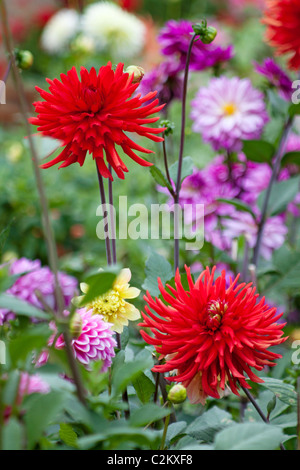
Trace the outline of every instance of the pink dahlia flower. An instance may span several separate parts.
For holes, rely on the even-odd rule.
[[[41,378],[38,374],[33,375],[29,375],[29,374],[25,372],[21,372],[18,393],[18,399],[19,405],[22,401],[24,396],[29,395],[35,393],[46,394],[50,392],[50,388],[48,384],[44,381]]]
[[[192,108],[191,117],[194,122],[193,126],[193,130],[201,134],[204,141],[210,143],[215,150],[225,149],[229,151],[240,151],[242,147],[242,140],[246,140],[259,139],[263,129],[268,120],[263,94],[252,86],[251,82],[248,78],[242,79],[236,77],[230,78],[223,76],[219,78],[213,78],[207,87],[200,88],[195,98],[192,102]]]
[[[106,372],[111,365],[112,359],[115,355],[114,349],[117,345],[116,341],[113,337],[114,333],[111,328],[111,324],[103,320],[101,315],[93,314],[93,311],[83,308],[76,311],[79,316],[79,325],[81,325],[80,335],[72,340],[72,346],[75,358],[81,363],[87,367],[91,361],[103,361],[101,372]],[[41,366],[47,362],[49,355],[48,351],[44,351],[38,359],[36,363],[37,366]],[[65,346],[63,335],[60,335],[55,344],[55,349],[63,349]],[[48,341],[48,346],[52,345],[55,338],[55,332]],[[56,327],[52,322],[49,327],[56,332]]]

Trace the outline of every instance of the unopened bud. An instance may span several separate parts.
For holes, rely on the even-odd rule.
[[[209,44],[213,42],[217,34],[217,29],[211,26],[207,26],[207,22],[205,19],[201,24],[197,24],[193,25],[193,29],[196,34],[200,36],[201,41],[205,44]]]
[[[133,75],[133,79],[132,83],[135,84],[140,82],[143,78],[145,74],[145,72],[143,68],[139,66],[131,65],[126,68],[125,73],[127,73],[130,75],[134,74]]]
[[[174,386],[173,386],[169,392],[168,395],[168,399],[171,403],[175,404],[179,404],[185,401],[186,399],[187,394],[186,389],[183,385],[178,384]]]
[[[26,50],[16,50],[15,53],[15,57],[17,65],[20,69],[25,70],[29,69],[33,64],[34,59],[33,55],[30,51]]]
[[[165,128],[165,132],[164,130],[165,136],[167,136],[174,133],[173,132],[175,128],[175,124],[172,122],[168,120],[164,120],[160,121],[160,127],[161,127]]]
[[[78,338],[80,335],[82,331],[82,317],[77,313],[75,313],[72,318],[70,324],[70,331],[73,339],[74,338]]]

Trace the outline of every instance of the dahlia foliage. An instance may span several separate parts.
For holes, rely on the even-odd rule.
[[[134,76],[124,72],[121,62],[114,71],[110,62],[105,66],[101,67],[98,74],[94,67],[88,72],[83,66],[80,73],[81,81],[74,66],[66,75],[61,73],[61,81],[46,79],[50,86],[48,92],[36,87],[44,101],[35,102],[34,106],[38,116],[29,120],[32,124],[38,126],[38,131],[44,135],[59,140],[64,148],[58,156],[49,162],[42,165],[42,168],[48,168],[60,162],[60,168],[65,167],[77,162],[82,166],[85,161],[87,152],[92,155],[96,162],[99,172],[103,177],[113,179],[111,172],[107,165],[111,165],[119,178],[124,179],[124,172],[128,171],[115,146],[120,146],[124,153],[136,162],[143,166],[151,166],[150,162],[143,159],[134,152],[149,154],[154,152],[143,147],[131,139],[126,133],[134,133],[156,142],[164,140],[156,134],[161,133],[163,129],[150,127],[148,125],[157,121],[159,117],[148,117],[162,110],[163,106],[158,104],[155,90],[142,97],[140,94],[132,98],[133,93],[137,90],[139,83],[133,83]]]
[[[272,346],[280,344],[284,341],[282,329],[284,325],[277,322],[283,314],[276,314],[276,308],[270,308],[263,297],[259,302],[255,287],[245,283],[238,284],[238,276],[226,287],[225,271],[214,281],[215,266],[211,271],[207,268],[194,283],[188,268],[186,269],[189,288],[184,290],[178,270],[175,279],[175,289],[167,284],[168,291],[158,279],[159,287],[164,302],[158,298],[153,299],[148,291],[145,297],[147,304],[142,314],[144,321],[140,326],[151,329],[153,336],[142,330],[141,334],[147,343],[155,346],[161,362],[152,369],[156,372],[171,372],[172,376],[166,377],[168,381],[182,382],[187,389],[188,396],[191,402],[204,404],[207,396],[218,398],[224,393],[226,384],[236,395],[240,384],[246,388],[251,388],[246,380],[247,376],[254,382],[263,382],[250,368],[260,371],[266,366],[275,366],[274,360],[282,356],[268,350]]]

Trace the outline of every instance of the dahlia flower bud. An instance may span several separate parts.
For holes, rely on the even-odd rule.
[[[30,51],[26,50],[16,50],[15,53],[15,57],[17,65],[21,70],[26,70],[30,68],[33,64],[34,59],[33,55]]]
[[[173,386],[169,392],[168,395],[168,399],[171,403],[175,404],[179,404],[184,402],[186,400],[187,394],[186,388],[182,385],[180,384],[176,384],[178,385]]]
[[[82,318],[80,314],[76,312],[73,316],[70,323],[70,330],[72,337],[73,338],[77,338],[81,335],[82,331],[83,322]]]
[[[145,74],[145,72],[143,68],[139,66],[131,65],[126,68],[125,73],[127,73],[130,75],[134,74],[133,82],[131,83],[140,83],[143,78]]]
[[[205,44],[209,44],[213,42],[217,34],[217,29],[211,26],[207,26],[207,21],[205,20],[201,22],[203,23],[201,24],[196,24],[192,26],[195,33],[200,36],[201,41]]]
[[[173,132],[175,128],[175,124],[172,122],[168,120],[163,120],[161,121],[160,122],[160,127],[166,128],[165,129],[164,133],[166,137],[167,136],[171,134],[173,134]]]

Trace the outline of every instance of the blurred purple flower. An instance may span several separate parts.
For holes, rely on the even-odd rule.
[[[22,258],[13,262],[10,267],[9,272],[12,275],[20,274],[25,272],[26,274],[20,276],[6,292],[8,294],[16,297],[27,302],[40,309],[44,309],[43,305],[36,294],[37,290],[41,294],[44,300],[49,307],[57,312],[57,308],[55,297],[55,280],[54,275],[48,267],[42,267],[39,260],[32,261],[25,258]],[[73,277],[62,272],[58,272],[58,280],[61,288],[65,303],[65,307],[69,307],[72,299],[77,294],[78,281]],[[0,309],[0,324],[14,318],[14,312],[4,309]]]
[[[161,46],[161,51],[163,55],[176,57],[179,61],[182,69],[185,67],[186,59],[190,42],[193,32],[192,23],[186,20],[174,21],[176,20],[169,20],[159,33],[158,40]],[[201,40],[199,40],[194,43],[191,53],[190,68],[191,70],[200,71],[207,68],[216,66],[231,59],[233,56],[233,47],[229,46],[224,48],[214,45],[214,43],[206,45],[201,42]]]
[[[242,140],[246,140],[259,139],[263,129],[269,118],[266,111],[263,94],[253,87],[249,79],[240,79],[237,77],[230,78],[223,76],[219,78],[213,78],[207,87],[200,88],[195,98],[191,103],[192,107],[191,117],[194,122],[193,126],[193,130],[201,134],[205,142],[210,143],[215,150],[225,149],[229,151],[240,151],[242,147]]]
[[[287,101],[291,101],[292,91],[292,81],[289,77],[281,68],[272,58],[266,58],[262,64],[255,64],[256,71],[261,75],[265,77],[273,87],[277,88],[280,96]]]
[[[182,69],[178,63],[172,60],[167,60],[153,68],[150,72],[146,73],[141,82],[138,90],[143,96],[156,89],[157,93],[156,99],[158,97],[160,104],[166,103],[164,104],[168,105],[171,103],[173,99],[181,99],[183,86],[183,79],[180,73]]]

